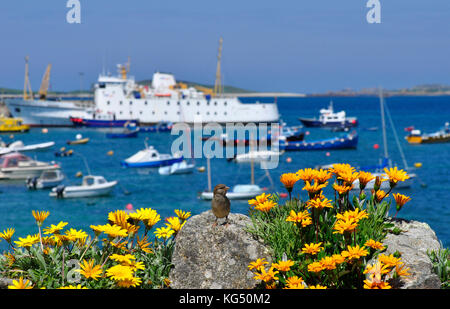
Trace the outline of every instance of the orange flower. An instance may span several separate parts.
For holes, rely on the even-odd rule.
[[[375,201],[376,199],[377,203],[379,203],[385,198],[389,196],[389,194],[387,194],[382,190],[378,190],[376,191],[375,192]]]
[[[354,168],[349,164],[344,164],[338,163],[340,164],[333,164],[332,168],[329,169],[329,171],[333,173],[338,177],[342,174],[347,173],[351,173],[355,172],[355,168]]]
[[[285,173],[281,175],[280,180],[288,191],[289,192],[291,192],[295,184],[300,178],[294,173]]]
[[[351,218],[347,220],[337,220],[333,228],[335,231],[332,233],[334,234],[338,233],[343,234],[346,232],[349,233],[353,232],[356,228],[357,227],[357,223],[355,219]]]
[[[302,211],[296,213],[293,209],[292,211],[291,209],[290,214],[286,219],[287,222],[293,222],[297,224],[300,223],[302,224],[302,227],[312,224],[311,218],[310,215],[307,210]]]
[[[297,171],[297,176],[301,179],[306,183],[308,180],[308,182],[312,182],[315,178],[316,180],[317,171],[311,168],[305,168],[307,169],[302,169]]]
[[[370,172],[360,171],[358,177],[360,190],[364,190],[364,189],[370,181],[371,181],[376,178],[376,177],[371,174]]]
[[[353,189],[353,185],[348,186],[344,185],[339,185],[336,183],[334,183],[332,187],[334,187],[332,188],[340,194],[338,195],[344,195],[348,193],[349,191]]]
[[[361,211],[357,208],[355,210],[351,211],[346,211],[342,214],[338,214],[337,213],[336,218],[342,220],[348,220],[346,221],[353,219],[356,221],[354,222],[359,222],[361,219],[368,218],[368,215],[365,209]]]
[[[269,200],[267,201],[266,201],[257,205],[255,208],[255,210],[260,210],[258,211],[266,212],[266,213],[270,211],[273,207],[277,206],[278,205],[274,202]]]
[[[385,249],[385,248],[381,242],[376,241],[372,239],[369,239],[364,245],[368,247],[370,247],[376,250],[380,250],[380,251]]]
[[[308,209],[313,208],[320,210],[321,210],[324,208],[333,208],[332,203],[331,205],[331,200],[329,200],[326,198],[320,199],[322,198],[318,197],[308,201],[307,204]]]
[[[294,262],[290,260],[286,260],[288,261],[279,261],[278,263],[274,263],[273,262],[272,267],[280,271],[286,272],[290,270],[290,269],[294,264]]]
[[[329,180],[329,179],[333,177],[333,174],[331,173],[327,170],[319,169],[321,170],[316,170],[314,178],[319,184],[323,184]]]
[[[301,252],[308,254],[314,255],[316,254],[324,248],[322,246],[321,248],[322,242],[320,242],[316,244],[315,243],[305,244],[305,245],[301,250]]]
[[[307,190],[310,196],[314,196],[321,192],[323,188],[324,188],[328,185],[328,181],[323,184],[319,184],[319,183],[315,181],[313,185],[308,181],[306,181],[306,183],[302,190]]]
[[[320,271],[324,270],[324,269],[323,265],[319,262],[311,262],[313,263],[309,264],[307,268],[309,272],[320,272]]]
[[[344,184],[348,186],[352,186],[353,182],[359,177],[359,173],[357,172],[352,172],[349,170],[341,172],[337,178],[343,180]]]
[[[400,181],[405,181],[405,180],[410,178],[405,171],[401,170],[398,170],[397,167],[396,167],[388,169],[386,168],[383,169],[389,178],[391,188],[392,188]]]
[[[352,247],[349,244],[347,247],[348,250],[344,251],[342,251],[341,255],[347,259],[347,260],[358,259],[361,257],[368,255],[368,251],[364,247],[359,247],[359,245]]]
[[[261,203],[263,203],[267,201],[271,196],[271,194],[262,193],[262,194],[255,197],[255,199],[250,200],[249,199],[248,204],[254,207]]]
[[[393,195],[396,202],[396,207],[397,211],[401,211],[400,210],[406,202],[410,201],[411,199],[410,197],[403,195],[399,193],[394,193]]]

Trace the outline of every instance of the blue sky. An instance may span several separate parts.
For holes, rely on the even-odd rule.
[[[51,90],[71,90],[80,88],[79,71],[84,73],[83,88],[95,82],[103,67],[114,73],[116,65],[131,57],[131,73],[138,80],[149,79],[156,70],[174,73],[177,79],[214,84],[218,41],[221,35],[224,40],[222,68],[225,83],[256,91],[320,92],[347,88],[358,89],[369,87],[401,88],[427,83],[450,84],[450,1],[446,0],[381,0],[381,24],[368,24],[366,20],[366,0],[265,1],[243,0],[212,1],[200,0],[185,1],[113,0],[81,0],[81,24],[67,24],[66,19],[66,0],[5,0],[0,2],[0,87],[23,88],[24,56],[30,55],[31,82],[33,89],[38,89],[47,63],[52,63]]]

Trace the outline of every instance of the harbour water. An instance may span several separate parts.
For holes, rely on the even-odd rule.
[[[196,215],[210,208],[210,202],[199,200],[198,193],[207,188],[207,173],[195,170],[193,174],[165,176],[159,175],[157,170],[126,169],[120,166],[120,161],[144,148],[144,138],[161,153],[169,153],[172,141],[178,137],[167,133],[142,133],[137,138],[117,139],[106,139],[107,130],[77,128],[49,128],[45,135],[40,128],[32,128],[29,133],[15,134],[12,140],[9,134],[0,135],[4,141],[21,140],[26,144],[32,144],[53,141],[57,144],[51,150],[26,154],[42,161],[56,161],[60,163],[67,178],[66,183],[79,183],[82,179],[74,177],[79,170],[86,175],[87,171],[81,156],[57,157],[53,154],[63,146],[84,156],[93,175],[102,175],[108,180],[118,180],[119,184],[111,196],[86,199],[57,199],[49,197],[47,190],[28,191],[23,181],[0,181],[0,230],[13,227],[16,231],[15,238],[22,237],[37,231],[34,219],[31,214],[31,210],[49,210],[50,214],[44,226],[62,221],[68,222],[69,226],[91,232],[88,225],[105,223],[108,212],[124,208],[130,202],[134,208],[150,207],[158,211],[162,218],[173,216],[173,209],[182,209]],[[399,217],[426,222],[433,228],[445,247],[450,247],[450,232],[448,228],[450,217],[450,143],[422,145],[409,145],[405,140],[405,127],[413,126],[425,132],[435,132],[450,119],[450,96],[441,96],[399,97],[385,98],[409,166],[413,167],[415,163],[423,163],[415,172],[419,177],[412,187],[401,192],[412,198],[399,213]],[[326,108],[332,98],[335,111],[345,110],[348,116],[357,116],[359,121],[359,141],[357,149],[349,150],[302,152],[288,152],[281,156],[278,168],[268,171],[276,187],[271,189],[269,180],[264,177],[265,171],[256,167],[255,180],[263,187],[267,187],[269,192],[285,192],[278,178],[285,172],[295,172],[299,169],[328,163],[345,162],[356,166],[373,165],[378,163],[383,154],[383,148],[379,102],[378,97],[310,97],[288,98],[277,98],[278,108],[283,120],[289,125],[300,125],[298,117],[317,117],[320,108]],[[231,186],[250,182],[250,165],[229,162],[225,159],[211,159],[212,184],[224,183]],[[391,158],[400,168],[404,168],[392,131],[387,120],[388,150]],[[306,140],[314,140],[341,134],[322,129],[307,128]],[[75,139],[75,135],[80,133],[91,140],[85,145],[67,145],[65,141]],[[248,210],[247,201],[232,201],[232,211],[246,214]],[[294,194],[306,200],[306,194],[298,184],[294,189]],[[206,166],[206,158],[195,160],[196,167]],[[262,102],[273,102],[274,98],[256,98]],[[0,242],[0,250],[7,249],[6,242]],[[255,98],[242,98],[242,102],[252,102]],[[112,150],[114,155],[107,155]]]

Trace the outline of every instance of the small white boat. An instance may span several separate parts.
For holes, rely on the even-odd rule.
[[[48,142],[36,144],[28,145],[24,145],[22,141],[15,141],[8,145],[9,146],[4,146],[0,147],[0,155],[1,155],[13,152],[37,151],[41,150],[45,150],[54,146],[56,142]]]
[[[63,198],[72,198],[91,197],[102,196],[110,194],[113,189],[117,184],[117,181],[112,181],[108,182],[103,176],[97,176],[89,175],[83,177],[82,184],[77,186],[63,186],[61,185],[53,188],[49,195],[52,197]]]
[[[54,162],[48,163],[34,160],[22,154],[17,152],[7,154],[0,156],[0,180],[7,179],[26,179],[32,177],[39,177],[43,171],[48,171],[60,169],[60,166]]]
[[[254,198],[258,195],[262,194],[264,192],[258,185],[252,184],[247,184],[245,185],[241,184],[233,187],[231,191],[226,192],[226,197],[231,200],[246,199],[250,199]],[[204,200],[211,200],[213,197],[213,192],[210,192],[206,191],[201,193],[200,197]]]
[[[238,154],[235,156],[234,161],[238,163],[248,163],[252,162],[270,161],[272,157],[278,157],[283,154],[282,153],[282,152],[267,150],[263,150],[259,151],[250,151],[247,153],[242,154]]]
[[[26,183],[28,189],[41,189],[52,188],[58,186],[64,179],[65,178],[63,173],[59,170],[50,170],[48,171],[43,171],[41,175],[38,177],[27,178]]]
[[[183,161],[183,156],[177,154],[173,156],[169,154],[160,154],[157,150],[152,147],[154,146],[148,146],[146,143],[146,148],[137,152],[137,153],[126,159],[121,162],[121,165],[125,167],[155,168],[163,166],[167,166],[171,165],[175,163],[179,163]]]
[[[167,166],[163,166],[158,169],[159,174],[162,175],[186,174],[194,172],[193,171],[195,166],[194,164],[188,164],[184,159],[182,162],[171,164],[173,165]]]

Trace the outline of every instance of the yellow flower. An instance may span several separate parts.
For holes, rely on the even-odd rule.
[[[84,242],[88,235],[87,234],[87,233],[81,230],[77,231],[78,230],[72,228],[68,230],[66,230],[65,234],[71,241],[75,241],[78,240],[82,242]]]
[[[359,211],[359,210],[357,207],[355,210],[351,211],[346,211],[342,214],[337,214],[336,217],[337,219],[344,220],[349,220],[354,219],[357,224],[361,219],[368,218],[368,214],[367,214],[366,210]]]
[[[288,261],[279,261],[278,263],[274,263],[273,262],[272,267],[280,271],[286,272],[290,270],[290,269],[294,264],[294,262],[290,260],[286,260]]]
[[[39,242],[39,236],[38,234],[36,235],[29,235],[25,238],[23,238],[19,237],[19,241],[15,241],[16,245],[19,247],[29,248],[30,247],[34,244],[35,244]]]
[[[80,269],[75,270],[77,271],[81,274],[87,279],[91,278],[95,280],[99,277],[100,277],[103,271],[102,270],[101,265],[94,265],[94,261],[95,260],[91,259],[89,261],[83,260],[80,264]]]
[[[353,167],[349,164],[343,164],[339,163],[337,164],[333,164],[332,168],[329,169],[329,171],[333,173],[338,177],[342,174],[355,172],[355,168]]]
[[[131,263],[131,260],[135,260],[136,259],[134,255],[129,254],[123,255],[116,254],[112,254],[110,257],[110,259],[120,263],[127,263],[127,264]]]
[[[185,222],[181,223],[179,217],[170,217],[168,218],[167,219],[168,223],[166,223],[167,227],[168,227],[174,230],[175,233],[178,233],[181,229]]]
[[[139,234],[136,239],[136,242],[139,248],[143,251],[147,253],[152,253],[152,252],[151,248],[149,248],[151,243],[149,242],[148,241],[148,236],[144,236],[141,240],[139,237]]]
[[[319,184],[319,183],[315,181],[314,184],[312,184],[308,181],[306,181],[303,190],[305,190],[310,194],[308,195],[313,196],[321,192],[323,188],[325,188],[328,184],[328,182],[322,183],[324,184]]]
[[[160,227],[162,228],[157,228],[155,232],[156,237],[160,238],[164,238],[167,239],[171,237],[174,233],[174,230],[169,227]]]
[[[378,190],[376,191],[375,192],[375,201],[376,199],[377,203],[379,203],[385,198],[389,196],[389,194],[387,194],[382,190]]]
[[[177,209],[174,210],[175,213],[180,219],[184,221],[188,219],[191,215],[191,212],[185,212],[181,210]]]
[[[332,203],[331,205],[331,200],[329,200],[326,198],[321,199],[320,197],[316,197],[318,198],[314,198],[308,201],[307,204],[308,209],[313,208],[320,210],[321,210],[324,208],[333,208]]]
[[[323,268],[328,270],[332,270],[336,268],[336,264],[334,259],[332,258],[334,257],[327,256],[325,257],[323,257],[319,262],[322,266]]]
[[[345,172],[341,172],[337,178],[343,180],[344,184],[348,186],[352,186],[353,182],[359,177],[359,173],[358,172],[344,171]]]
[[[287,222],[301,223],[303,228],[304,227],[308,225],[313,223],[312,222],[310,215],[307,210],[302,211],[297,213],[293,210],[292,211],[291,209],[290,214],[286,219]]]
[[[120,226],[107,224],[102,226],[103,232],[108,235],[111,239],[118,237],[125,237],[129,234],[128,233],[124,228],[123,230]]]
[[[319,184],[323,184],[333,177],[333,174],[331,173],[327,170],[320,169],[315,171],[313,179],[315,179]]]
[[[301,252],[308,254],[314,255],[316,254],[324,248],[322,246],[321,248],[322,242],[318,242],[320,243],[315,243],[305,244],[305,245],[301,250]]]
[[[138,277],[131,277],[133,278],[129,278],[117,281],[117,286],[120,287],[124,288],[135,287],[139,286],[142,282],[142,279]]]
[[[307,169],[302,169],[297,171],[296,175],[306,183],[307,181],[311,183],[316,177],[318,173],[317,170],[315,170],[311,168],[305,168]],[[321,174],[321,178],[325,176]]]
[[[8,266],[9,267],[11,267],[14,263],[16,261],[15,256],[11,253],[9,252],[5,252],[7,253],[4,253],[4,255],[6,259]]]
[[[8,289],[31,289],[33,288],[32,283],[28,280],[26,280],[24,281],[23,277],[20,277],[18,281],[17,280],[13,280],[12,285],[10,285],[9,284]]]
[[[374,279],[378,281],[381,281],[381,277],[386,274],[390,273],[390,269],[385,265],[384,265],[378,261],[373,264],[368,264],[365,269],[363,273],[364,274],[369,274],[369,279]]]
[[[36,222],[39,226],[41,226],[44,220],[48,217],[50,213],[47,211],[41,211],[41,212],[33,210],[32,213],[33,217],[35,218]]]
[[[293,277],[289,277],[286,281],[286,288],[291,289],[303,289],[305,288],[304,281],[301,277],[295,276],[291,276]]]
[[[353,189],[353,185],[339,185],[336,183],[334,183],[333,186],[332,186],[335,191],[339,193],[339,195],[344,195],[348,193],[349,191]]]
[[[160,215],[154,210],[150,208],[143,208],[136,210],[135,214],[134,212],[129,214],[130,218],[144,222],[144,223],[148,229],[151,229],[156,223],[160,221]]]
[[[280,180],[283,184],[289,193],[290,192],[291,192],[295,184],[300,178],[294,173],[285,173],[281,175]]]
[[[111,224],[114,224],[119,226],[125,229],[128,223],[127,221],[129,217],[127,213],[125,211],[121,210],[117,210],[113,212],[110,212],[108,215],[108,220],[111,221]]]
[[[268,212],[274,207],[278,205],[273,201],[269,200],[268,200],[255,206],[255,210],[258,210],[264,212]]]
[[[390,284],[383,281],[369,280],[364,280],[364,289],[389,289],[393,288],[389,285]]]
[[[99,225],[95,226],[96,225],[90,225],[90,227],[94,232],[96,236],[97,236],[104,231],[104,227],[103,225]]]
[[[269,263],[264,259],[266,258],[258,258],[256,261],[252,262],[248,265],[248,267],[250,270],[257,269],[255,270],[260,270],[260,268],[264,268],[264,265]]]
[[[269,200],[270,199],[272,195],[270,194],[263,193],[255,197],[255,199],[250,200],[249,199],[248,204],[254,207]]]
[[[15,229],[13,228],[8,228],[8,229],[3,231],[3,233],[0,233],[0,237],[9,243],[11,243],[12,236],[14,235],[15,231]]]
[[[407,196],[403,195],[399,193],[394,193],[393,195],[396,202],[396,208],[398,212],[402,207],[403,207],[405,203],[411,200],[411,198]]]
[[[391,188],[392,188],[400,181],[405,181],[405,180],[410,178],[405,171],[401,170],[398,170],[397,167],[393,167],[395,168],[384,168],[385,173],[386,173],[389,178]]]
[[[380,255],[379,255],[378,259],[380,262],[388,267],[395,267],[395,266],[403,264],[403,262],[401,262],[401,258],[397,258],[392,255],[394,254],[388,255],[382,254]]]
[[[145,266],[143,262],[130,261],[132,262],[128,263],[124,263],[121,265],[125,265],[130,267],[133,272],[137,271],[138,270],[145,270]]]
[[[352,232],[356,229],[357,225],[357,223],[355,219],[351,218],[347,220],[337,220],[333,228],[335,231],[332,233],[335,234],[337,233],[344,234],[344,232]]]
[[[359,185],[361,190],[363,190],[369,182],[376,178],[370,172],[360,171],[359,174],[359,178],[358,176],[359,181]]]
[[[309,264],[307,268],[309,272],[319,272],[323,270],[324,270],[324,269],[323,265],[319,262],[313,262]]]
[[[332,257],[334,261],[335,264],[340,264],[345,262],[345,257],[344,257],[340,254],[333,254]]]
[[[376,241],[372,239],[369,239],[364,245],[368,247],[370,247],[376,250],[380,250],[381,251],[385,249],[385,248],[381,242]]]
[[[368,255],[368,251],[364,247],[359,247],[359,245],[357,245],[353,247],[349,245],[347,247],[348,250],[344,251],[341,252],[342,257],[345,257],[347,260],[358,259],[364,256],[366,256]]]
[[[327,287],[325,286],[323,286],[319,284],[315,285],[316,286],[312,285],[308,286],[308,289],[327,289]]]
[[[266,282],[266,283],[272,281],[272,280],[276,280],[280,279],[275,275],[279,273],[278,271],[274,271],[273,267],[270,268],[269,271],[266,272],[265,268],[263,267],[259,269],[260,273],[255,273],[254,279],[256,280],[260,280]]]
[[[51,226],[47,228],[43,229],[45,235],[46,234],[57,234],[69,223],[65,222],[62,222],[62,221],[55,225],[51,224]]]
[[[132,279],[133,277],[133,273],[132,269],[128,266],[126,266],[118,264],[118,265],[113,266],[106,270],[106,275],[114,280],[123,280]]]
[[[405,267],[405,265],[396,265],[395,267],[395,271],[398,276],[410,276],[411,274],[407,272],[411,269]]]

